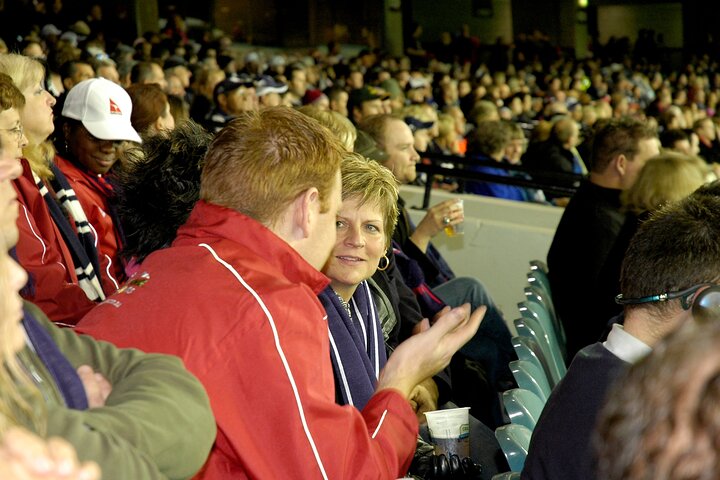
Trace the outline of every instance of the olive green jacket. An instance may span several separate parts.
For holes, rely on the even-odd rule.
[[[26,348],[21,355],[22,362],[31,372],[31,376],[41,392],[47,408],[47,435],[64,438],[74,446],[81,461],[94,461],[101,465],[103,480],[183,479],[192,477],[204,464],[216,436],[216,426],[207,395],[201,383],[185,369],[181,360],[177,357],[157,354],[147,354],[135,349],[119,349],[112,344],[54,326],[37,306],[28,303],[24,306],[47,330],[61,351],[76,370],[81,365],[88,365],[105,377],[113,387],[104,407],[79,411],[66,408],[52,377],[32,349]]]

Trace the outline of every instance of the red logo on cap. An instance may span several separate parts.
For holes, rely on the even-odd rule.
[[[122,115],[122,112],[118,105],[111,99],[109,99],[110,113],[111,114],[115,114]]]

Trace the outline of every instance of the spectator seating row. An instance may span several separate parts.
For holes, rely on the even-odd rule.
[[[511,423],[497,428],[495,435],[508,461],[511,472],[495,476],[494,480],[518,478],[526,457],[533,429],[552,390],[560,381],[567,371],[565,360],[565,334],[561,324],[556,316],[547,275],[547,269],[542,262],[535,260],[530,262],[530,270],[527,275],[528,285],[524,288],[526,300],[517,304],[521,317],[513,321],[518,335],[511,340],[519,359],[508,364],[519,387],[503,393],[503,403]]]

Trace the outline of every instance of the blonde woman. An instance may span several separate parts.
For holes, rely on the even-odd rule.
[[[30,275],[31,287],[23,291],[24,296],[38,305],[54,321],[73,325],[99,301],[105,298],[99,277],[99,265],[95,239],[84,212],[77,202],[73,192],[64,176],[54,164],[55,151],[48,138],[54,131],[52,108],[56,101],[44,87],[45,68],[38,61],[16,54],[0,54],[0,73],[6,74],[4,83],[9,107],[19,110],[21,124],[15,128],[19,133],[15,141],[24,143],[22,163],[23,174],[13,182],[22,209],[19,221],[20,239],[17,249],[17,258]],[[8,76],[17,88],[14,92],[8,85]]]

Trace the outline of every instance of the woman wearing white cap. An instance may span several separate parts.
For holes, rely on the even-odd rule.
[[[18,54],[0,54],[0,72],[9,75],[26,100],[21,115],[22,126],[19,141],[23,142],[22,176],[12,181],[21,207],[18,222],[20,238],[16,250],[19,261],[29,275],[29,285],[23,292],[24,297],[35,303],[55,322],[73,324],[105,297],[98,275],[99,269],[94,237],[83,212],[76,202],[70,202],[74,195],[64,176],[53,162],[55,151],[48,138],[54,131],[52,108],[56,101],[44,87],[45,70],[40,62]]]
[[[106,296],[112,294],[125,279],[124,265],[117,254],[123,243],[122,233],[110,202],[114,190],[106,178],[118,158],[118,150],[122,141],[141,142],[140,137],[131,124],[132,102],[127,92],[117,84],[102,78],[95,78],[81,82],[72,88],[68,94],[62,112],[62,129],[56,143],[59,153],[54,160],[68,180],[96,236],[102,284]]]

